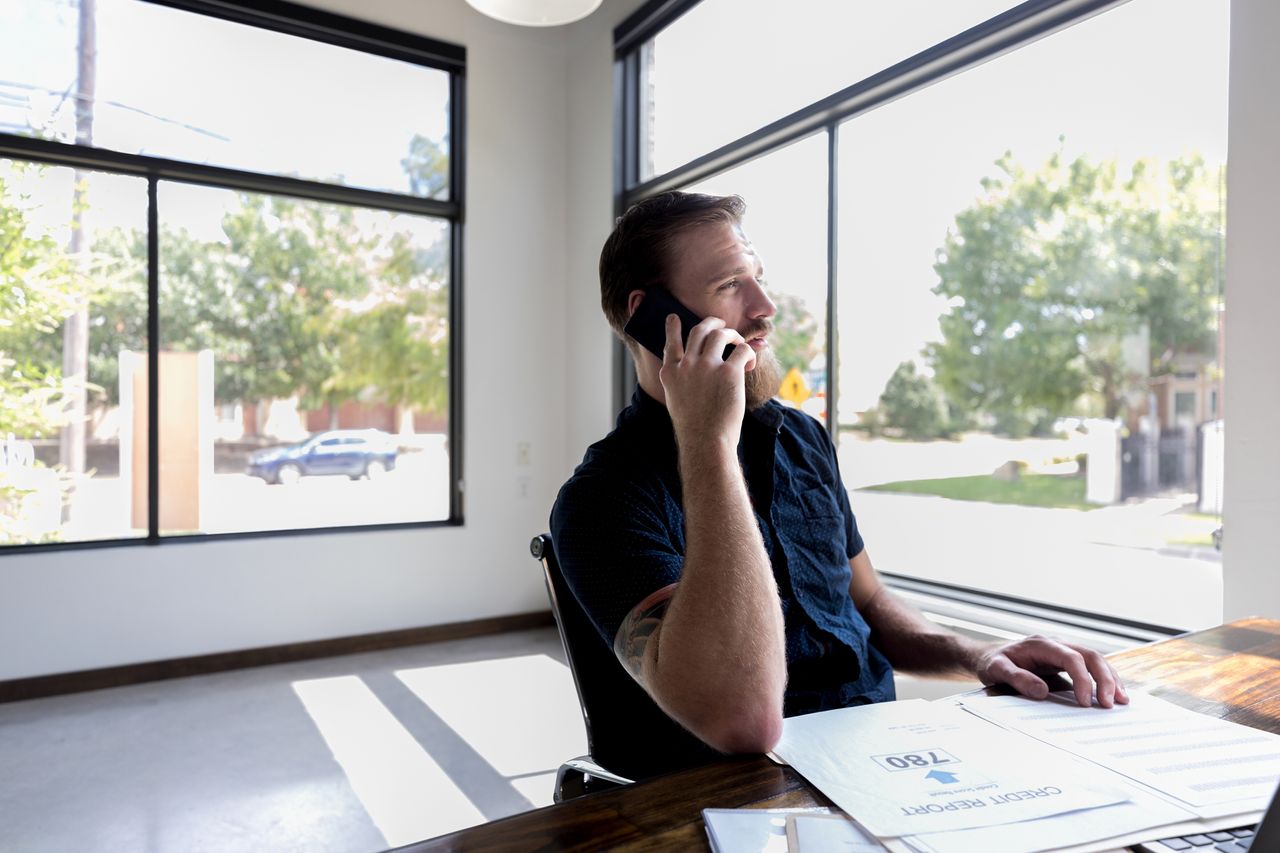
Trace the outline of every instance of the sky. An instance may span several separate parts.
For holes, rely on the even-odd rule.
[[[98,147],[271,173],[291,174],[369,188],[408,192],[408,179],[400,163],[415,132],[446,145],[449,79],[445,72],[132,0],[97,0],[97,87],[92,140]],[[78,8],[77,0],[5,0],[0,3],[0,130],[11,132],[34,123],[65,141],[74,141],[74,103],[68,96],[76,79]],[[185,228],[203,239],[219,239],[221,215],[235,203],[232,193],[165,182],[160,193],[162,223]],[[146,182],[136,178],[96,174],[91,178],[89,228],[111,225],[145,228]],[[71,171],[50,168],[40,180],[38,223],[57,232],[65,232],[71,195]],[[429,245],[442,227],[438,220],[361,212],[369,227],[411,229]]]
[[[980,180],[1006,150],[1032,169],[1056,150],[1129,164],[1138,157],[1170,158],[1199,151],[1210,164],[1225,163],[1229,0],[1133,0],[1093,18],[844,123],[840,130],[839,247],[842,421],[874,404],[893,369],[938,336],[937,317],[946,307],[933,293],[932,260],[956,214],[977,199]],[[99,0],[95,143],[112,149],[326,179],[367,187],[408,191],[401,160],[415,131],[443,143],[447,124],[447,74],[132,0]],[[789,0],[705,0],[655,39],[652,84],[655,107],[652,135],[657,169],[668,169],[965,29],[1012,5],[1009,0]],[[702,190],[740,193],[749,203],[747,223],[773,287],[800,296],[821,323],[825,311],[826,137],[818,134],[703,183]],[[0,130],[35,119],[70,139],[75,130],[71,101],[62,97],[75,80],[76,0],[6,0],[0,3]],[[162,197],[163,218],[213,240],[225,203],[210,203],[211,191],[168,185]],[[133,223],[145,217],[145,189],[138,179],[98,178],[91,217]],[[69,197],[69,177],[47,186]]]
[[[133,0],[99,0],[97,10],[97,74],[94,143],[115,150],[327,180],[340,176],[349,185],[408,192],[408,181],[400,165],[415,132],[443,143],[447,129],[448,77],[445,72]],[[78,4],[72,0],[7,0],[0,4],[0,124],[7,129],[26,118],[51,125],[68,142],[74,138],[74,105],[62,96],[75,82]]]
[[[1174,158],[1198,151],[1210,165],[1226,162],[1229,3],[1225,0],[1135,0],[843,123],[840,129],[838,269],[842,423],[873,404],[900,361],[917,359],[924,343],[939,338],[937,319],[946,304],[932,293],[934,257],[956,215],[979,198],[981,177],[998,174],[993,163],[1007,151],[1032,170],[1060,148],[1067,158],[1116,159],[1123,167],[1142,157]],[[760,0],[706,0],[656,39],[652,82],[655,108],[652,136],[658,170],[714,148],[906,56],[932,40],[942,39],[1011,4],[1003,0],[899,0],[893,3],[798,0],[782,5]],[[820,322],[825,311],[826,137],[821,133],[701,183],[698,189],[742,194],[749,206],[745,225],[763,260],[771,287],[801,296]]]

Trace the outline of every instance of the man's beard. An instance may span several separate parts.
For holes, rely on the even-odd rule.
[[[765,404],[777,394],[780,388],[782,379],[782,368],[771,346],[757,353],[755,367],[745,374],[746,405],[748,410],[754,410]]]

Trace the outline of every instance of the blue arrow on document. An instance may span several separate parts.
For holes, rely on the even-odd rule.
[[[925,776],[928,779],[933,779],[943,784],[949,784],[954,783],[958,780],[954,774],[938,770],[933,770]]]

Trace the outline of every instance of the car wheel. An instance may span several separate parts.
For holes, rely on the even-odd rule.
[[[302,475],[302,471],[297,465],[290,463],[282,464],[277,473],[277,482],[284,485],[293,485],[299,482]]]
[[[382,478],[387,472],[387,468],[383,462],[376,460],[372,460],[367,463],[365,469],[365,476],[370,480],[377,480]]]

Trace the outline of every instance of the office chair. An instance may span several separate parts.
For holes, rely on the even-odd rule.
[[[551,607],[576,688],[588,740],[588,755],[570,759],[560,766],[556,775],[554,801],[558,803],[589,792],[630,784],[631,780],[605,770],[594,760],[592,716],[589,709],[594,705],[598,688],[588,682],[584,690],[584,676],[603,669],[601,656],[594,647],[601,644],[594,628],[561,574],[550,535],[543,534],[533,538],[529,546],[533,557],[541,562]],[[613,653],[606,649],[611,659]]]
[[[665,714],[619,663],[611,646],[602,639],[561,572],[550,534],[543,534],[530,541],[531,554],[542,563],[550,601],[578,695],[588,741],[588,755],[566,761],[558,771],[554,798],[558,801],[704,763],[720,756]]]

